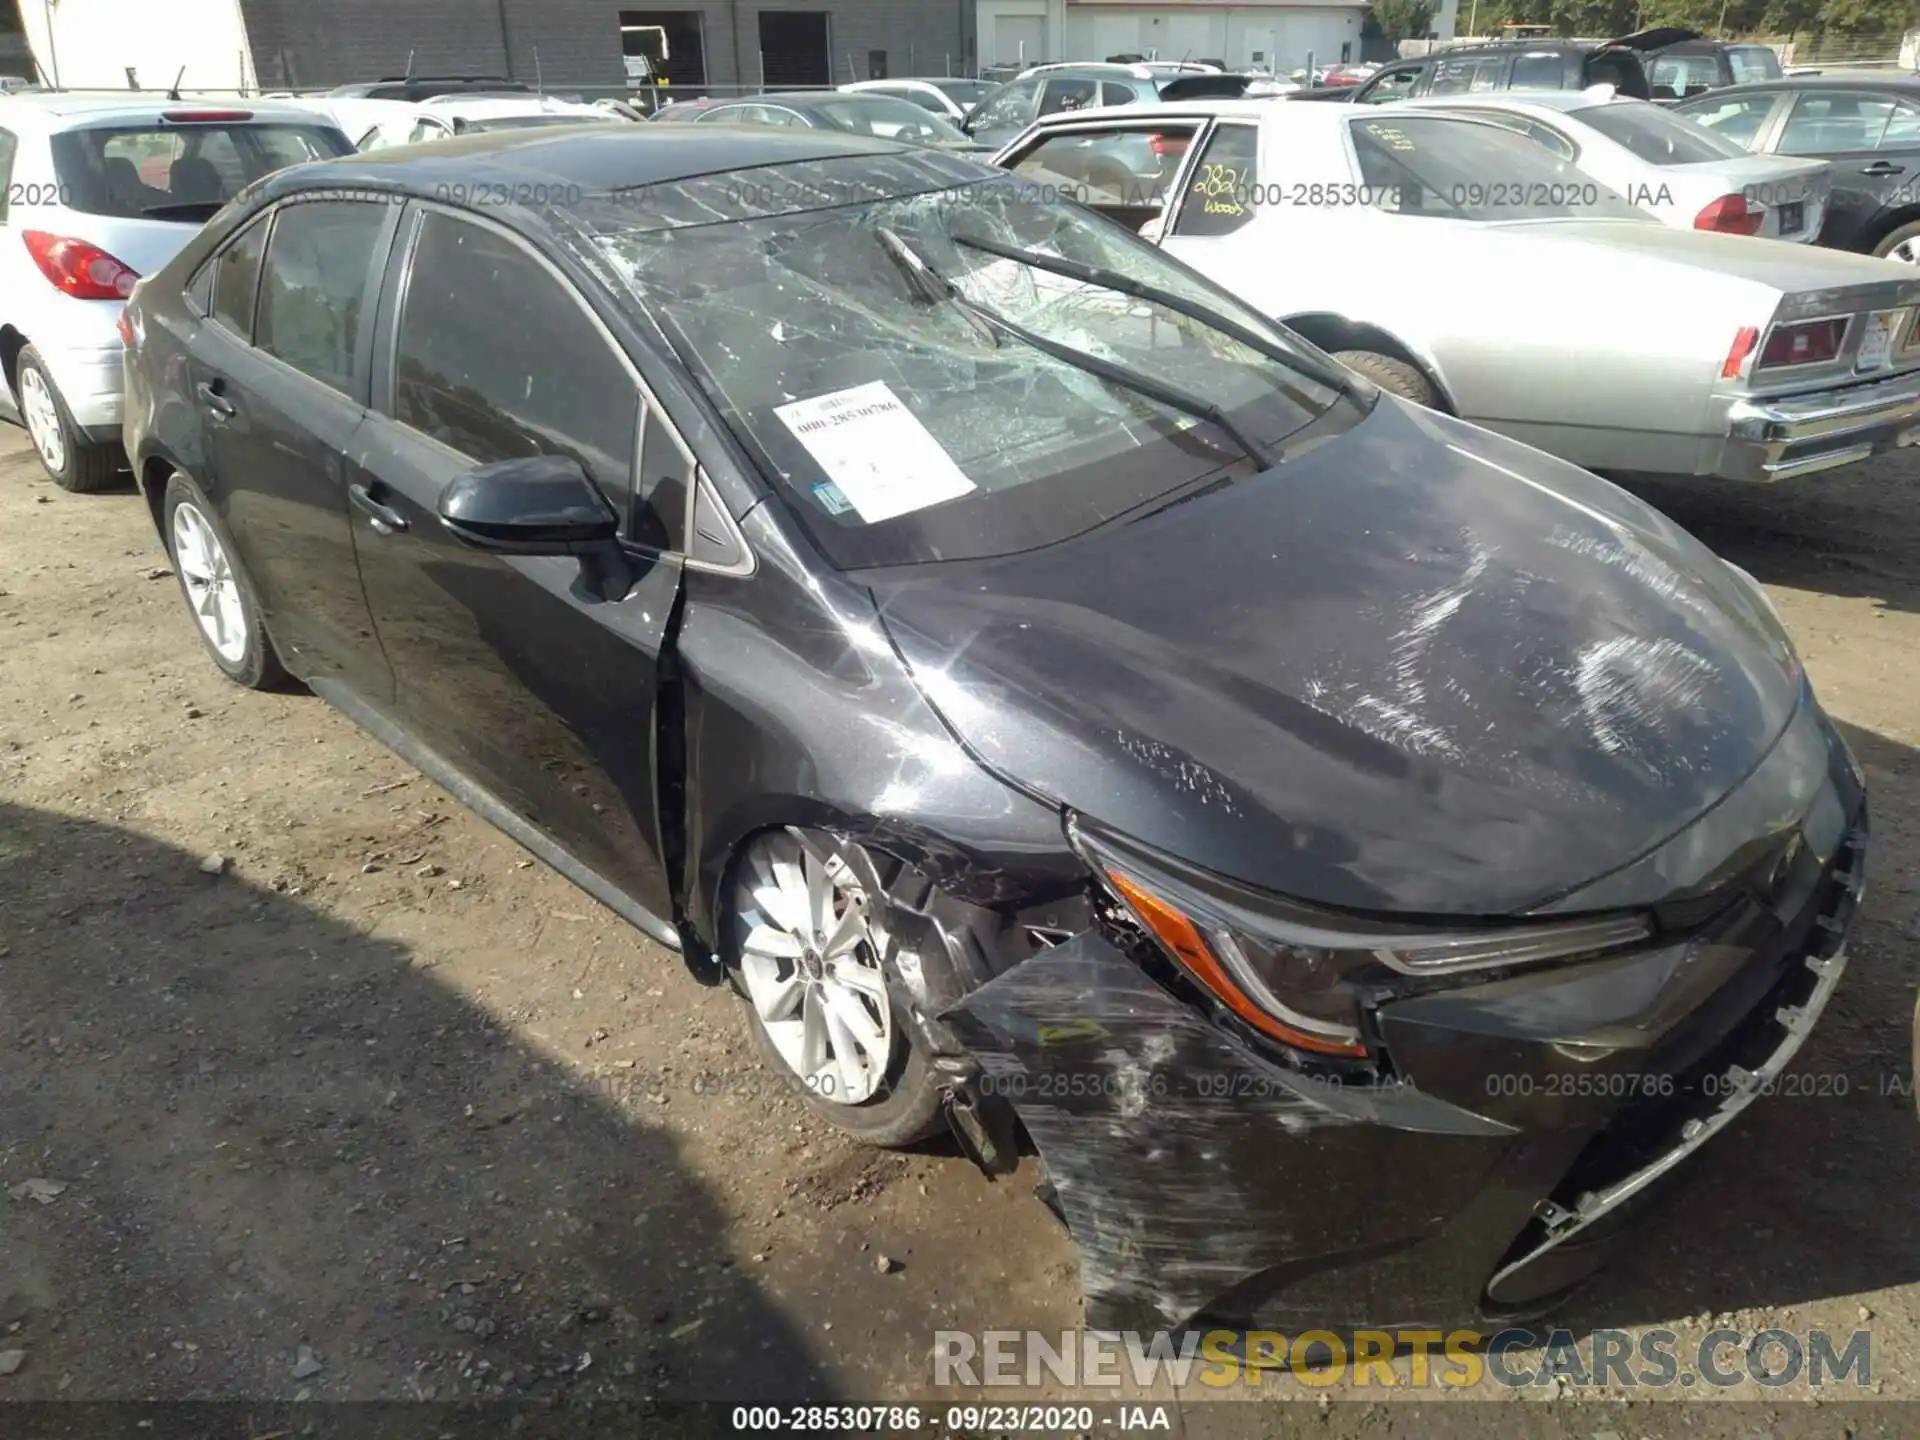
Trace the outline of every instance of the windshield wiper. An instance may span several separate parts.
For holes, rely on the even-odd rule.
[[[955,304],[971,327],[996,349],[1001,343],[998,331],[973,309],[953,282],[933,267],[890,227],[878,226],[875,232],[883,248],[900,269],[914,289],[930,302]]]
[[[1262,446],[1228,418],[1221,408],[1191,393],[1120,364],[1050,339],[965,296],[954,283],[925,260],[891,229],[876,227],[883,248],[910,277],[910,282],[926,297],[955,305],[977,329],[983,324],[1061,362],[1218,427],[1261,471],[1270,468],[1273,462]]]
[[[1323,368],[1302,352],[1282,346],[1249,327],[1163,288],[1136,280],[1117,271],[965,235],[952,234],[952,243],[1155,304],[1204,324],[1279,363],[1303,371],[1341,393],[1351,393],[1352,382],[1336,368]]]

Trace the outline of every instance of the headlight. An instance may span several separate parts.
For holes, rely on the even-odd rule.
[[[1076,819],[1071,828],[1077,847],[1139,922],[1193,979],[1243,1022],[1286,1046],[1320,1055],[1364,1057],[1368,1052],[1360,1018],[1367,986],[1400,975],[1431,976],[1588,957],[1637,945],[1654,933],[1650,920],[1639,914],[1615,914],[1559,922],[1426,926],[1322,910],[1270,895],[1151,852]]]

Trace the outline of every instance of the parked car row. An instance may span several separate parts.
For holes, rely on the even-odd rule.
[[[821,1117],[869,1143],[896,1145],[949,1128],[987,1170],[1007,1169],[1024,1125],[1081,1254],[1089,1328],[1153,1330],[1195,1322],[1329,1327],[1537,1310],[1590,1275],[1669,1176],[1776,1082],[1841,983],[1868,843],[1864,783],[1761,588],[1632,496],[1534,445],[1747,479],[1806,471],[1920,423],[1920,281],[1885,261],[1663,225],[1508,125],[1476,114],[1234,100],[1048,115],[990,166],[976,157],[831,129],[707,124],[506,132],[282,169],[228,204],[126,300],[124,444],[212,663],[247,687],[296,677],[706,977],[735,986],[752,1043]],[[1045,183],[1101,146],[1156,172],[1147,195],[1074,203]],[[1387,368],[1379,324],[1434,323]],[[1297,206],[1251,202],[1296,183],[1320,188]],[[1431,382],[1418,404],[1392,392],[1406,373]],[[1471,190],[1520,182],[1523,205]]]

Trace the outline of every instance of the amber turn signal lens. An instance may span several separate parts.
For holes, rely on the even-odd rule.
[[[1264,1034],[1291,1047],[1321,1054],[1354,1057],[1366,1055],[1364,1044],[1316,1035],[1284,1024],[1266,1012],[1239,988],[1214,954],[1193,922],[1177,909],[1116,870],[1107,869],[1107,877],[1140,920],[1206,989],[1242,1020]]]

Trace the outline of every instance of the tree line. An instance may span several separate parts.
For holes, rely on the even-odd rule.
[[[1558,35],[1612,36],[1661,25],[1682,25],[1708,35],[1780,38],[1836,36],[1897,37],[1916,19],[1911,0],[1648,0],[1477,0],[1461,0],[1457,31],[1464,35],[1471,15],[1474,31],[1485,36],[1508,23],[1546,24]],[[1368,27],[1392,39],[1425,37],[1439,8],[1429,0],[1374,0]]]

